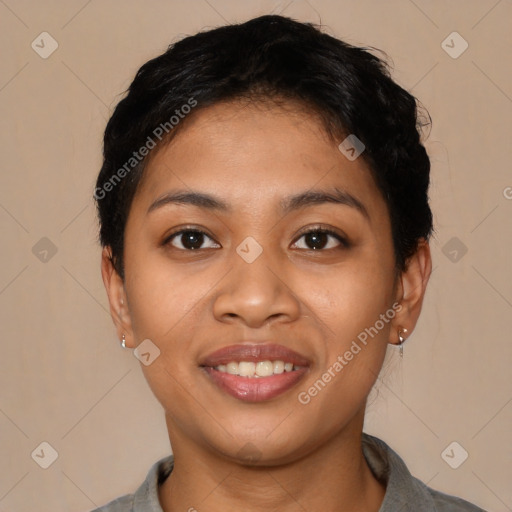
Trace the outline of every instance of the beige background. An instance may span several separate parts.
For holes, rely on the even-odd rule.
[[[511,359],[512,265],[512,182],[510,141],[512,110],[512,4],[511,0],[451,1],[394,0],[385,2],[353,0],[266,1],[234,0],[110,1],[0,0],[0,43],[2,50],[0,85],[1,133],[0,217],[2,244],[0,275],[1,354],[0,361],[0,512],[85,511],[138,487],[152,463],[170,451],[161,408],[148,389],[132,352],[121,350],[112,324],[101,279],[92,189],[101,161],[101,138],[106,121],[140,65],[165,50],[170,42],[201,29],[272,12],[325,24],[327,31],[352,43],[377,46],[393,57],[395,79],[421,99],[435,121],[427,145],[433,164],[431,196],[438,230],[432,243],[435,268],[420,323],[406,348],[402,362],[393,351],[368,411],[366,431],[379,435],[403,456],[414,474],[432,487],[461,496],[491,511],[512,510],[512,406]],[[41,469],[30,455],[44,440],[54,447],[59,457],[48,469]],[[58,49],[45,60],[30,47],[32,42],[45,30],[58,42]],[[455,440],[470,454],[467,461],[453,470],[440,455]],[[455,60],[440,45],[455,30],[470,44],[467,50]],[[452,52],[461,48],[460,41],[454,42]],[[57,252],[47,252],[49,245],[50,239]],[[468,250],[460,259],[462,243]]]

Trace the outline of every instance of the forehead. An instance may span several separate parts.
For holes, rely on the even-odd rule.
[[[135,198],[139,204],[148,207],[157,196],[173,188],[207,191],[212,190],[226,198],[236,206],[254,208],[268,201],[278,201],[282,197],[312,189],[341,188],[381,210],[387,208],[363,157],[350,162],[338,148],[339,141],[332,140],[328,135],[319,117],[299,105],[291,103],[280,105],[271,103],[225,102],[195,112],[169,144],[159,149],[151,158],[146,168],[144,178]]]

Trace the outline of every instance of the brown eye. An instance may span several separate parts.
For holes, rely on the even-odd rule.
[[[299,249],[312,250],[332,249],[340,246],[347,247],[347,243],[341,236],[334,232],[329,230],[316,228],[307,232],[303,233],[294,246]],[[299,242],[302,240],[303,238],[303,242]]]
[[[169,244],[178,249],[185,250],[194,250],[221,247],[213,241],[206,233],[196,230],[183,230],[173,234],[170,238],[167,239],[166,244]],[[202,245],[209,241],[206,247]]]
[[[325,233],[317,232],[312,232],[304,235],[304,240],[306,245],[310,248],[314,250],[323,249],[327,245],[329,240],[329,236]]]

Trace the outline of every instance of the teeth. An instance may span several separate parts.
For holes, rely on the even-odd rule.
[[[273,361],[267,360],[254,362],[241,361],[239,362],[232,361],[225,365],[223,364],[216,366],[215,369],[221,372],[240,376],[257,378],[262,377],[266,377],[293,371],[302,367],[295,366],[291,363],[280,360]]]
[[[242,362],[238,363],[238,373],[240,376],[249,377],[253,377],[255,374],[255,368],[256,366],[254,362]]]
[[[227,364],[227,373],[235,375],[238,375],[238,363],[234,362],[231,362]],[[219,369],[219,367],[216,368]]]
[[[279,361],[274,361],[273,366],[273,373],[276,374],[280,374],[284,372],[284,368],[285,366],[283,361],[277,360]]]
[[[255,372],[257,376],[262,377],[271,376],[273,373],[273,363],[270,361],[261,361],[256,364],[256,367]]]

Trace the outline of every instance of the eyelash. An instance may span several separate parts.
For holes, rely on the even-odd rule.
[[[328,235],[336,239],[340,243],[339,247],[324,249],[299,249],[311,252],[324,252],[327,250],[348,248],[350,245],[347,239],[333,230],[322,226],[314,226],[316,227],[306,229],[300,233],[293,243],[294,245],[303,237],[311,233]],[[169,246],[173,240],[186,233],[193,233],[203,235],[213,241],[213,238],[204,231],[200,229],[192,227],[187,227],[173,233],[172,233],[163,241],[162,246]],[[172,247],[180,251],[193,252],[199,251],[205,249],[191,249]]]
[[[311,233],[328,235],[332,237],[338,241],[340,245],[338,247],[326,249],[300,249],[303,250],[307,250],[311,252],[320,252],[335,249],[344,249],[348,248],[350,244],[346,238],[335,231],[329,228],[320,226],[316,226],[312,228],[308,228],[300,233],[294,242],[295,244],[303,237]]]

